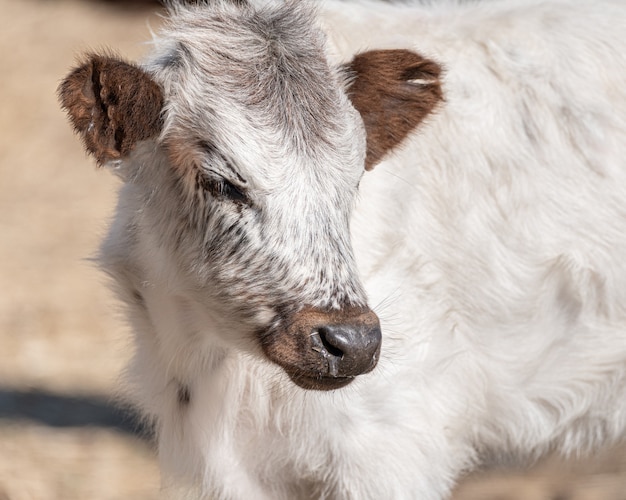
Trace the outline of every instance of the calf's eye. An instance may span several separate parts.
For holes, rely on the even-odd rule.
[[[218,194],[225,198],[238,203],[242,203],[249,204],[249,199],[245,192],[240,188],[236,186],[232,183],[225,179],[221,179],[218,184]]]
[[[196,183],[199,189],[209,193],[214,197],[239,204],[250,205],[250,199],[247,194],[245,188],[239,187],[223,177],[210,177],[200,174],[196,178]]]

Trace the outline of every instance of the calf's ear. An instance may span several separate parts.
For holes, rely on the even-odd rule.
[[[383,159],[386,153],[396,146],[431,113],[443,99],[440,78],[442,70],[438,64],[412,51],[401,49],[392,50],[375,50],[358,54],[345,68],[352,77],[348,90],[348,95],[353,105],[361,115],[366,129],[367,139],[366,170],[370,170]]]
[[[160,87],[149,74],[137,66],[113,57],[93,54],[88,56],[83,64],[73,70],[64,80],[58,88],[58,95],[62,106],[67,112],[75,130],[81,135],[86,149],[94,156],[100,165],[112,160],[120,159],[128,155],[138,142],[156,136],[162,128],[161,112],[163,107],[163,95]]]

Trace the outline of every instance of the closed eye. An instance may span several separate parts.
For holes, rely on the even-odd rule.
[[[217,198],[239,204],[251,205],[251,201],[247,194],[245,188],[237,186],[225,178],[220,176],[218,177],[208,176],[199,172],[196,178],[196,183],[199,189],[212,195]]]
[[[209,192],[214,196],[222,198],[237,203],[250,205],[251,201],[246,192],[246,189],[238,186],[219,174],[214,177],[210,177],[206,176],[201,172],[198,177],[198,182],[204,190]],[[230,164],[227,158],[222,154],[212,142],[205,140],[198,140],[199,147],[209,159],[211,158],[216,159],[222,163],[222,166],[229,170],[244,184],[245,181]]]
[[[226,198],[231,201],[238,203],[249,204],[250,201],[244,189],[238,187],[229,181],[225,179],[221,179],[218,182],[218,192],[222,197]]]

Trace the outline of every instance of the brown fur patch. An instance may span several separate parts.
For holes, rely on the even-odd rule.
[[[366,326],[372,326],[377,325],[379,321],[376,315],[371,310],[363,308],[349,308],[338,310],[330,310],[328,311],[310,307],[305,307],[291,317],[290,328],[298,330],[311,330],[315,328],[330,325],[339,325],[348,323]]]
[[[164,149],[173,167],[182,175],[191,174],[195,172],[198,166],[202,164],[203,158],[203,152],[201,139],[191,140],[193,132],[189,132],[189,136],[184,137],[184,130],[174,134],[170,133],[163,140]]]
[[[87,151],[95,156],[99,164],[128,155],[139,141],[146,140],[158,134],[162,126],[161,112],[163,105],[162,91],[157,83],[143,70],[136,66],[113,57],[96,55],[89,56],[86,62],[71,72],[59,87],[58,92],[62,107],[66,110],[75,129],[82,137]]]
[[[349,89],[349,96],[354,106],[361,115],[365,125],[367,136],[366,170],[370,170],[381,161],[387,152],[396,146],[433,111],[443,98],[440,80],[441,68],[438,64],[415,53],[407,50],[375,50],[358,54],[347,66],[348,71],[354,75],[354,79]]]

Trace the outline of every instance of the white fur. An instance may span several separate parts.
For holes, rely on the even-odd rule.
[[[393,5],[373,2],[327,3],[320,15],[330,39],[327,53],[338,63],[365,49],[403,46],[432,58],[444,67],[444,103],[397,149],[362,179],[350,229],[357,267],[352,260],[346,220],[362,168],[363,129],[343,96],[340,111],[327,109],[339,132],[332,136],[336,147],[317,145],[307,155],[298,139],[285,143],[284,123],[261,125],[261,119],[220,91],[230,80],[209,79],[211,46],[201,36],[239,40],[239,30],[201,35],[198,29],[180,30],[195,8],[179,8],[170,30],[155,40],[155,54],[146,65],[164,87],[169,104],[164,137],[188,116],[197,130],[214,130],[268,216],[266,227],[256,229],[250,216],[250,255],[264,257],[267,244],[289,268],[284,293],[315,276],[314,267],[336,273],[331,284],[345,283],[353,300],[364,300],[359,278],[382,323],[383,345],[379,367],[342,389],[328,392],[306,391],[294,385],[280,368],[266,361],[250,337],[250,324],[265,325],[273,317],[272,304],[260,303],[245,324],[230,315],[232,295],[225,306],[208,278],[214,270],[186,264],[198,260],[194,247],[175,252],[163,236],[174,234],[178,223],[167,204],[174,185],[162,152],[151,143],[140,147],[119,171],[128,180],[121,193],[117,218],[102,251],[103,266],[116,278],[136,334],[137,352],[130,373],[132,399],[156,424],[166,493],[174,494],[182,484],[187,498],[243,500],[350,499],[445,499],[458,476],[484,459],[502,455],[535,456],[555,446],[567,453],[583,451],[622,436],[626,427],[626,6],[621,0],[512,1]],[[174,70],[160,69],[158,62],[183,38],[201,64]],[[220,284],[255,278],[244,267],[219,270]],[[332,288],[302,289],[303,301],[315,302]],[[179,383],[189,386],[191,402],[181,410],[177,394]],[[343,92],[339,79],[327,83]],[[235,217],[222,207],[220,218]]]

